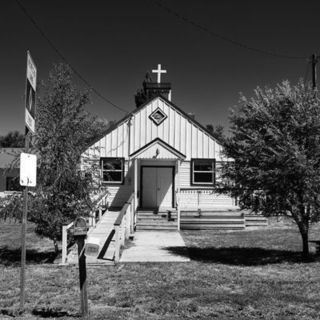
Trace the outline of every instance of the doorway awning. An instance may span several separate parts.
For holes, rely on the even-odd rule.
[[[180,159],[182,160],[186,158],[186,156],[165,142],[159,138],[156,138],[136,151],[131,154],[130,155],[131,158],[148,159],[173,159],[175,160]]]

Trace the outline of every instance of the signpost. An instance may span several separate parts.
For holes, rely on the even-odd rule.
[[[28,199],[28,186],[36,186],[36,156],[34,155],[28,154],[29,148],[30,134],[35,134],[35,120],[36,106],[35,102],[36,94],[37,70],[28,50],[27,55],[26,86],[25,90],[25,123],[26,127],[25,134],[25,153],[21,154],[20,173],[20,184],[25,187],[23,195],[23,210],[21,224],[21,263],[20,286],[20,311],[24,312],[25,294],[25,276],[26,254],[26,237],[27,221]]]

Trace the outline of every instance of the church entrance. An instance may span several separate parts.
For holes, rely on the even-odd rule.
[[[174,172],[175,168],[172,166],[141,166],[141,183],[140,187],[141,195],[141,208],[151,208],[155,209],[164,208],[170,208],[174,207]]]

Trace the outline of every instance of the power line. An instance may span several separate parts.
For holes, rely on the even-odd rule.
[[[45,40],[46,40],[49,45],[61,59],[69,65],[72,70],[88,87],[93,92],[99,97],[106,102],[119,110],[125,113],[129,113],[128,111],[122,108],[111,101],[103,95],[88,82],[80,73],[76,68],[72,66],[67,59],[61,52],[54,44],[40,27],[35,20],[28,12],[24,6],[23,6],[19,0],[15,0],[21,10],[34,26]]]
[[[188,24],[189,24],[198,29],[210,35],[211,36],[232,44],[239,47],[261,54],[275,57],[279,58],[295,60],[294,59],[305,59],[308,57],[300,56],[291,56],[271,51],[265,50],[247,45],[238,41],[232,39],[220,34],[215,32],[200,24],[192,20],[172,9],[163,4],[163,2],[155,0],[151,0],[153,3],[168,13],[174,16]]]

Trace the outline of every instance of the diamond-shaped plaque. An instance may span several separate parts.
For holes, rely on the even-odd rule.
[[[167,115],[159,108],[157,108],[157,109],[153,111],[149,117],[156,125],[160,125],[167,117]]]

